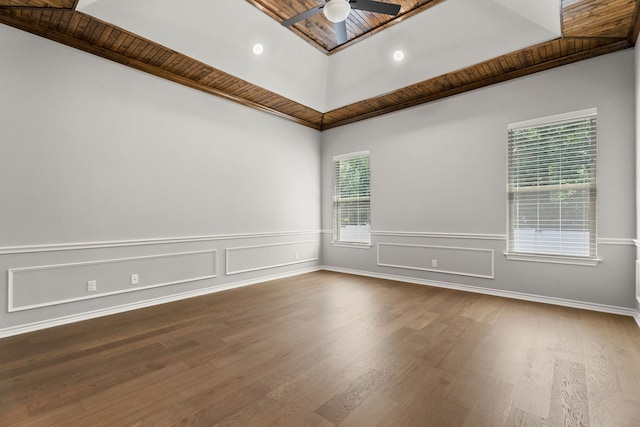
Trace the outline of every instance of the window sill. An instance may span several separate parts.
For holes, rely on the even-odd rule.
[[[534,262],[549,263],[572,265],[589,266],[597,266],[601,259],[597,258],[583,258],[559,256],[547,255],[526,254],[504,253],[507,260]]]
[[[356,248],[357,249],[371,249],[372,245],[371,243],[364,243],[346,242],[332,241],[332,245],[336,247]]]

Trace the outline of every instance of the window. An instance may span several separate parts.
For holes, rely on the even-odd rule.
[[[522,254],[595,259],[597,255],[596,226],[596,109],[589,110],[508,125],[508,254]]]
[[[334,157],[333,161],[334,165],[334,242],[361,244],[370,244],[370,157],[368,152],[353,153]]]

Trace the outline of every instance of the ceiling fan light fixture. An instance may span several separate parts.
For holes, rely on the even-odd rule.
[[[329,0],[323,9],[323,13],[328,20],[334,23],[338,23],[344,21],[348,16],[351,10],[351,7],[348,0]]]

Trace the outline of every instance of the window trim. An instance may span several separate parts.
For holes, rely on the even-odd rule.
[[[509,188],[510,184],[509,139],[509,131],[520,128],[540,126],[568,120],[579,119],[599,115],[596,107],[515,122],[507,123],[505,159],[506,169],[506,201],[505,205],[506,209],[506,249],[503,255],[508,260],[547,263],[586,266],[597,266],[602,259],[598,256],[599,251],[597,217],[599,217],[598,212],[598,188],[597,169],[598,128],[596,125],[596,136],[595,153],[596,159],[595,206],[592,207],[595,215],[595,221],[593,229],[595,236],[593,236],[594,244],[594,254],[587,256],[574,256],[558,254],[531,253],[519,252],[511,252],[511,242],[510,193]]]
[[[332,245],[335,247],[353,248],[360,249],[371,249],[373,245],[372,243],[365,243],[349,242],[337,241],[332,239]]]
[[[513,253],[505,252],[504,255],[507,260],[546,263],[586,266],[596,266],[603,260],[599,258],[581,257],[572,257],[564,255],[551,255],[527,253]]]
[[[344,160],[365,156],[369,157],[369,163],[371,160],[371,155],[369,149],[361,151],[346,153],[333,156],[331,164],[332,166],[333,191],[332,210],[332,245],[335,247],[339,247],[363,249],[370,249],[373,245],[371,239],[371,230],[369,230],[369,242],[354,242],[338,240],[336,238],[337,233],[336,226],[336,217],[335,219],[336,211],[336,182],[335,163]],[[369,219],[371,223],[371,195],[369,195]],[[369,171],[369,179],[372,177]]]

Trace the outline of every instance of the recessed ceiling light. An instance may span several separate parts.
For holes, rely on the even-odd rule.
[[[264,51],[264,47],[263,45],[259,43],[255,43],[252,48],[252,52],[256,55],[261,55]]]
[[[396,61],[402,61],[404,58],[404,52],[401,50],[396,50],[393,54],[393,59]]]

